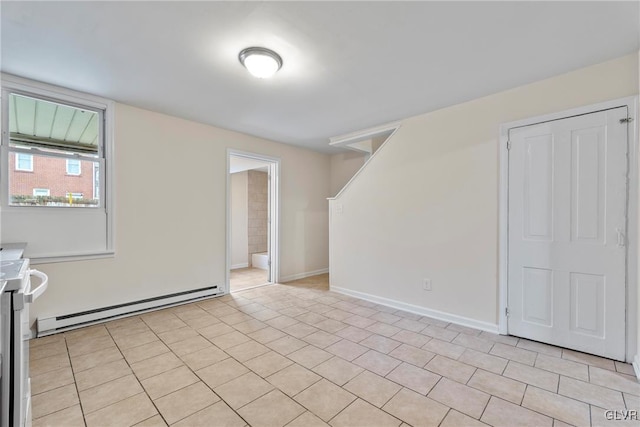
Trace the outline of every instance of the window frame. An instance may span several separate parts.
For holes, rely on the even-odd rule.
[[[2,106],[1,125],[2,133],[0,143],[0,210],[17,213],[40,211],[45,212],[53,208],[58,212],[69,212],[69,215],[93,215],[97,211],[104,212],[106,223],[106,250],[76,253],[54,253],[31,257],[34,264],[112,257],[115,253],[115,177],[114,123],[115,101],[93,95],[16,76],[0,73]],[[97,162],[101,171],[99,175],[100,199],[98,208],[79,209],[75,207],[43,206],[10,206],[9,201],[9,157],[10,152],[21,152],[28,154],[67,158]],[[65,154],[62,150],[58,153],[32,148],[9,147],[9,111],[8,107],[9,97],[12,93],[98,112],[100,121],[99,137],[102,142],[98,149],[98,157],[79,154]]]
[[[20,152],[14,152],[15,156],[15,166],[14,170],[16,171],[25,172],[33,172],[34,166],[34,164],[33,155],[31,154]],[[20,165],[20,161],[19,159],[20,155],[26,155],[30,157],[30,168],[22,168],[18,165]]]
[[[66,174],[70,176],[81,176],[82,172],[82,168],[81,166],[82,160],[78,159],[74,159],[68,158],[66,160]],[[73,173],[69,171],[69,167],[70,161],[73,162],[77,162],[78,171],[77,173]]]

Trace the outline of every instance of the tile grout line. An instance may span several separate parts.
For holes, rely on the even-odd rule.
[[[167,425],[169,425],[152,398],[147,392],[141,381],[135,373],[135,371],[131,367],[131,365],[124,355],[120,347],[108,328],[105,325],[105,328],[110,336],[111,336],[116,346],[120,352],[131,373],[136,379],[142,390],[153,406],[157,413],[163,420]],[[141,316],[137,316],[145,325],[158,340],[161,340],[158,336],[148,324]],[[123,401],[131,397],[120,400],[119,402]],[[149,343],[145,343],[140,346],[144,345]]]
[[[78,403],[81,412],[84,425],[87,426],[85,415],[84,407],[82,403],[80,396],[80,391],[78,387],[76,379],[76,375],[71,359],[71,355],[69,350],[69,346],[65,335],[63,333],[63,339],[65,343],[65,347],[67,351],[67,356],[69,360],[69,366],[71,370],[78,399]]]

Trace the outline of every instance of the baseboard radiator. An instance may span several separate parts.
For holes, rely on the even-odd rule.
[[[217,286],[203,288],[135,301],[76,313],[45,318],[37,318],[37,337],[41,337],[78,328],[113,320],[160,309],[206,299],[223,294],[222,290]]]

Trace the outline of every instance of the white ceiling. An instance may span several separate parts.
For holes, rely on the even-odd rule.
[[[1,67],[3,71],[111,98],[117,101],[324,152],[340,151],[327,145],[330,137],[420,114],[627,54],[639,48],[639,2],[204,2],[1,2]],[[256,45],[274,49],[283,57],[284,67],[270,80],[253,79],[236,60],[241,49]]]

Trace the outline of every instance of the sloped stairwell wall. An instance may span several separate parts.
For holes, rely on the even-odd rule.
[[[330,273],[332,289],[372,299],[384,299],[401,304],[409,304],[423,311],[453,318],[461,323],[497,331],[498,281],[498,191],[499,187],[498,142],[500,124],[507,122],[638,94],[638,57],[636,53],[514,89],[404,120],[396,133],[370,160],[351,183],[330,202]],[[422,290],[425,277],[431,280],[432,291]]]

